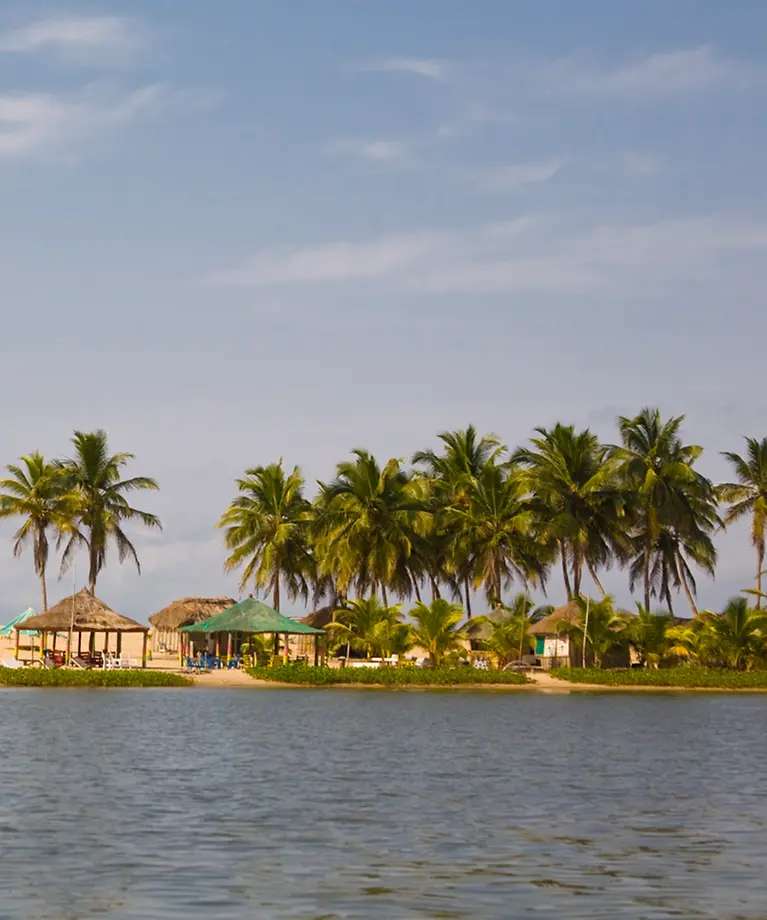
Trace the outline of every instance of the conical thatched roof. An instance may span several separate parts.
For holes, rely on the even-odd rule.
[[[340,605],[330,605],[319,608],[303,617],[300,622],[318,629],[325,629],[329,623],[333,621],[333,615],[336,610],[340,609]]]
[[[75,632],[148,632],[149,628],[136,621],[118,614],[85,588],[73,596],[66,597],[46,612],[30,618],[15,627],[17,629],[40,631],[69,631],[71,623]]]
[[[557,608],[550,614],[531,626],[527,632],[532,635],[556,635],[562,633],[562,629],[560,624],[565,623],[574,624],[580,622],[582,614],[581,608],[576,600],[572,600],[567,603]]]
[[[175,630],[207,619],[233,606],[236,602],[232,597],[185,597],[172,603],[163,609],[149,617],[149,621],[155,628]]]

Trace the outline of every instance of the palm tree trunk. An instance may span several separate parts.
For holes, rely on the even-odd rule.
[[[755,584],[756,591],[759,592],[756,596],[756,609],[760,611],[761,607],[762,575],[764,568],[764,559],[765,551],[763,541],[757,542],[757,568]]]
[[[573,586],[574,596],[579,597],[581,594],[582,566],[582,562],[579,552],[574,552],[573,557]]]
[[[560,553],[563,577],[565,585],[567,597],[568,600],[572,599],[573,595],[568,572],[566,553],[566,548],[564,543],[560,542]]]
[[[645,608],[648,612],[650,609],[650,574],[651,552],[651,544],[648,536],[648,541],[644,553],[644,602]]]
[[[467,576],[464,580],[465,600],[466,611],[467,619],[471,619],[472,615],[471,607],[470,594],[469,578]]]
[[[279,570],[276,574],[274,583],[273,592],[273,608],[279,613],[280,607],[280,574]]]
[[[46,577],[45,569],[43,567],[40,573],[40,577],[42,593],[42,611],[46,612],[48,608],[47,592]]]
[[[587,564],[588,570],[593,581],[595,585],[599,591],[603,600],[608,596],[607,595],[601,583],[591,562],[587,560]]]
[[[418,582],[414,577],[413,580],[413,584],[414,590],[418,604],[422,602],[421,594],[419,587]]]
[[[388,597],[386,587],[382,582],[381,585],[381,590],[383,605],[388,608]]]
[[[434,601],[440,598],[440,593],[438,583],[434,577],[430,576],[431,585],[432,593],[432,600]]]
[[[694,617],[698,616],[698,610],[688,582],[684,562],[680,555],[677,553],[677,567],[682,585],[687,599]],[[669,608],[671,613],[671,605],[669,596]]]

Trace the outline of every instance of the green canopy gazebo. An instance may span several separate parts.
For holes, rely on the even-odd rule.
[[[180,628],[181,642],[180,649],[181,663],[191,650],[192,633],[215,636],[218,656],[222,653],[222,639],[226,635],[226,656],[232,658],[234,643],[239,637],[268,634],[275,636],[275,649],[277,649],[280,635],[287,637],[291,635],[314,635],[314,662],[316,667],[320,662],[320,639],[325,635],[325,631],[284,616],[261,601],[249,597],[204,620]]]

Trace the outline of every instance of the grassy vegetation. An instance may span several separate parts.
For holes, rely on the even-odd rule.
[[[0,685],[11,686],[41,687],[170,687],[191,686],[191,681],[182,676],[158,671],[144,670],[107,671],[97,670],[41,669],[28,668],[13,669],[0,667]]]
[[[576,683],[598,684],[606,686],[667,687],[711,689],[767,689],[767,671],[742,671],[685,666],[663,669],[606,670],[589,668],[573,668],[557,669],[551,673],[555,677]]]
[[[287,665],[275,667],[262,667],[251,669],[247,672],[254,678],[276,682],[317,686],[352,685],[363,685],[388,687],[475,686],[500,684],[519,685],[530,683],[523,675],[514,672],[486,671],[468,667],[449,668],[443,667],[431,669],[385,667],[377,668],[319,668],[295,665]]]

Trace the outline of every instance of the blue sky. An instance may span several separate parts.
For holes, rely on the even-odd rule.
[[[718,480],[728,474],[719,452],[766,433],[764,372],[767,193],[763,179],[767,82],[767,6],[759,0],[660,3],[369,0],[47,3],[9,1],[0,10],[0,270],[4,324],[0,347],[5,463],[34,448],[54,456],[66,454],[71,429],[107,428],[114,449],[137,453],[135,471],[157,476],[163,491],[143,501],[166,525],[162,536],[136,534],[144,575],[113,562],[99,580],[99,594],[121,612],[143,618],[179,595],[236,592],[236,577],[223,575],[223,549],[213,525],[233,493],[233,479],[246,467],[279,459],[300,464],[309,482],[331,478],[335,463],[360,445],[384,459],[435,444],[437,431],[474,424],[517,446],[538,426],[568,421],[615,440],[614,418],[650,404],[686,417],[686,439],[706,446],[700,468]],[[701,602],[715,606],[752,580],[752,554],[745,528],[724,536],[717,582],[700,581]],[[5,615],[38,600],[31,558],[12,559],[9,545],[0,560]],[[622,602],[630,601],[622,572],[604,579]],[[552,577],[550,599],[561,600],[559,580]]]

